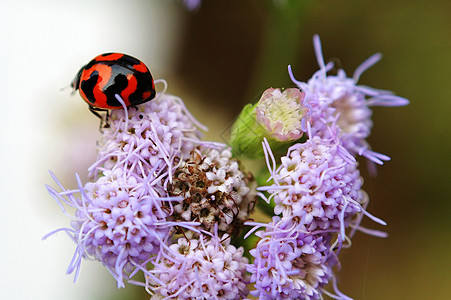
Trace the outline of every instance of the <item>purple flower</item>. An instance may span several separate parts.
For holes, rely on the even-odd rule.
[[[166,179],[172,178],[172,170],[179,161],[188,158],[191,152],[200,142],[201,133],[198,128],[206,130],[204,126],[194,119],[184,105],[182,100],[175,96],[163,93],[159,93],[155,99],[136,107],[132,107],[127,110],[116,110],[112,112],[109,122],[111,126],[103,130],[102,135],[98,143],[98,152],[97,161],[89,169],[90,176],[94,178],[105,170],[116,168],[124,168],[129,173],[138,173],[145,177],[155,168],[169,171]]]
[[[258,189],[271,193],[269,199],[273,199],[275,203],[274,211],[276,215],[281,214],[282,220],[290,224],[294,220],[304,225],[308,231],[321,230],[329,230],[340,233],[342,241],[345,237],[345,229],[358,213],[366,213],[361,205],[366,205],[368,198],[367,194],[361,189],[363,181],[357,168],[357,164],[354,158],[342,147],[337,139],[327,140],[314,136],[302,144],[298,143],[288,149],[287,155],[281,158],[281,164],[278,168],[272,167],[270,171],[273,184]],[[269,161],[272,152],[268,144],[264,143],[264,149],[268,159],[268,166],[275,165],[275,160]]]
[[[216,234],[211,236],[201,235],[199,239],[190,239],[180,238],[168,248],[155,260],[153,269],[149,271],[154,275],[157,280],[147,277],[147,290],[156,297],[184,299],[243,299],[248,293],[247,286],[246,265],[249,261],[243,255],[243,248],[236,248],[230,244],[230,238],[226,235],[220,238]]]
[[[64,205],[74,208],[76,213],[72,218],[72,228],[63,228],[78,246],[68,269],[68,273],[76,272],[75,281],[78,277],[82,258],[90,258],[100,261],[106,266],[117,281],[119,287],[123,286],[123,277],[128,278],[139,270],[146,272],[146,262],[153,256],[159,253],[162,245],[173,232],[173,226],[199,232],[193,226],[200,224],[193,222],[174,221],[169,219],[171,211],[167,209],[169,202],[182,200],[184,198],[168,196],[167,186],[172,180],[173,172],[179,162],[190,156],[191,151],[200,144],[210,144],[199,140],[200,132],[197,128],[205,128],[189,114],[181,99],[161,92],[155,100],[124,110],[114,111],[109,118],[110,128],[104,129],[99,143],[98,159],[89,169],[93,181],[83,186],[77,175],[78,190],[66,190],[52,173],[52,176],[63,191],[59,192],[47,185],[48,191],[58,202],[65,213]]]
[[[370,107],[375,106],[402,106],[410,103],[407,99],[394,95],[388,91],[357,85],[360,75],[367,69],[380,60],[381,54],[374,54],[356,69],[352,78],[348,78],[342,69],[338,70],[338,74],[334,76],[326,74],[334,67],[332,62],[325,64],[322,53],[320,39],[315,34],[314,43],[316,54],[320,68],[307,83],[296,81],[289,66],[289,73],[294,83],[306,94],[305,99],[306,105],[309,109],[308,116],[312,129],[312,134],[325,138],[329,137],[328,127],[335,122],[338,128],[338,135],[345,148],[353,154],[361,155],[378,164],[383,164],[383,161],[389,160],[388,156],[372,151],[366,139],[370,135],[372,124]]]
[[[162,207],[163,201],[170,201],[174,199],[161,197],[156,189],[151,188],[145,180],[133,176],[125,177],[122,169],[117,169],[113,171],[105,171],[103,176],[93,183],[88,183],[83,187],[77,175],[78,189],[72,190],[65,190],[52,173],[53,177],[62,190],[60,193],[47,185],[48,191],[58,202],[65,213],[64,205],[75,208],[75,216],[72,217],[71,228],[63,228],[77,245],[74,256],[67,271],[69,273],[76,272],[75,281],[78,277],[82,258],[89,258],[97,260],[103,263],[117,281],[119,287],[123,287],[123,277],[130,273],[136,268],[141,269],[140,265],[160,250],[160,243],[168,234],[172,224],[166,221],[167,213]]]
[[[185,5],[187,9],[191,10],[195,10],[199,8],[200,8],[201,2],[201,0],[183,0],[184,4]]]
[[[255,233],[261,238],[256,247],[249,252],[254,258],[253,264],[249,264],[247,269],[251,274],[251,282],[255,283],[255,290],[251,294],[262,299],[321,299],[322,287],[326,285],[332,276],[332,267],[336,262],[334,253],[330,251],[331,234],[315,235],[308,232],[302,224],[288,225],[275,216],[272,223],[265,225],[266,230]]]
[[[327,128],[328,138],[313,135],[310,123],[307,123],[308,140],[303,143],[298,143],[289,148],[286,155],[280,158],[281,164],[277,168],[275,158],[267,140],[262,143],[270,176],[268,180],[274,182],[267,186],[259,187],[258,190],[269,193],[269,197],[262,193],[258,194],[267,202],[273,200],[275,204],[273,222],[266,224],[247,222],[246,225],[255,225],[248,235],[262,227],[267,229],[256,233],[260,239],[256,247],[249,252],[254,258],[253,264],[248,265],[248,270],[252,275],[251,279],[256,289],[250,293],[262,299],[320,299],[325,291],[321,290],[333,276],[332,267],[338,263],[337,256],[343,246],[343,242],[349,243],[356,229],[378,236],[384,236],[383,234],[360,227],[361,218],[366,215],[378,223],[385,225],[383,221],[369,214],[365,209],[368,203],[368,195],[361,189],[363,181],[358,170],[355,158],[343,147],[339,138],[335,136],[336,129]],[[339,298],[348,299],[334,286],[335,292]]]

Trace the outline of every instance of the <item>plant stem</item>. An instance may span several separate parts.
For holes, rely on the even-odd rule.
[[[277,88],[286,86],[289,81],[287,70],[287,66],[294,63],[299,53],[299,39],[301,36],[301,28],[304,14],[306,13],[311,0],[287,0],[277,6],[272,3],[268,3],[268,13],[266,26],[260,52],[252,82],[249,90],[248,99],[253,99],[265,89],[271,87]]]

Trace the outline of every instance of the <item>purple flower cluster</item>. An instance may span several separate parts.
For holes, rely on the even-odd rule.
[[[319,299],[321,294],[321,288],[328,283],[332,275],[332,267],[336,261],[335,255],[330,249],[330,235],[310,234],[300,226],[293,226],[283,222],[278,217],[274,217],[271,224],[266,225],[266,230],[257,232],[256,235],[261,238],[256,248],[251,250],[250,254],[255,257],[253,264],[248,265],[248,271],[252,274],[251,282],[255,282],[255,290],[251,294],[262,299]]]
[[[50,193],[60,204],[62,208],[64,204],[76,209],[75,214],[71,223],[72,228],[63,228],[70,236],[77,245],[74,256],[67,271],[69,274],[76,270],[75,281],[78,277],[82,258],[91,258],[102,262],[118,282],[118,286],[123,287],[123,276],[129,274],[150,256],[158,252],[160,241],[169,233],[170,227],[165,220],[168,213],[160,209],[163,199],[158,196],[152,195],[151,191],[141,183],[137,182],[134,177],[124,178],[122,170],[118,169],[114,171],[105,171],[104,175],[95,182],[88,182],[84,187],[78,178],[78,189],[72,190],[66,190],[52,174],[55,180],[63,191],[59,192],[50,187],[46,187]]]
[[[89,257],[100,261],[106,266],[117,281],[118,286],[123,286],[123,277],[142,267],[141,264],[158,253],[163,238],[169,234],[173,224],[168,218],[170,212],[164,209],[167,202],[180,201],[180,198],[169,196],[165,188],[171,180],[175,165],[193,150],[200,136],[200,132],[197,128],[198,123],[190,115],[179,98],[166,94],[160,94],[157,99],[135,108],[114,111],[110,118],[110,127],[103,130],[100,141],[97,161],[89,169],[93,181],[83,185],[78,179],[78,190],[67,190],[54,178],[63,191],[59,192],[48,186],[49,192],[61,205],[65,204],[76,209],[71,228],[64,229],[78,245],[68,270],[68,274],[75,270],[77,279],[82,257]],[[190,222],[180,222],[178,226],[191,226]]]
[[[220,238],[215,234],[210,236],[203,235],[198,239],[190,239],[180,238],[166,250],[166,254],[157,257],[154,264],[155,268],[151,271],[157,280],[148,277],[147,287],[150,293],[160,295],[167,299],[171,298],[178,299],[243,299],[248,293],[246,285],[249,282],[246,274],[246,266],[248,259],[243,256],[244,249],[242,247],[238,248],[230,244],[230,238],[226,235]]]
[[[263,148],[269,172],[268,185],[259,187],[260,197],[268,203],[274,202],[274,220],[268,224],[249,222],[245,223],[254,226],[253,231],[264,228],[256,234],[260,239],[255,248],[249,252],[255,259],[247,268],[255,287],[251,294],[262,299],[322,299],[322,294],[326,293],[337,299],[349,299],[335,287],[335,296],[324,290],[324,286],[334,277],[332,269],[338,262],[338,254],[343,247],[349,247],[351,238],[357,229],[383,238],[384,233],[365,229],[359,225],[364,214],[379,224],[385,225],[385,222],[369,214],[365,209],[369,201],[368,196],[362,188],[363,182],[354,155],[362,155],[374,162],[382,164],[389,157],[372,151],[365,139],[369,136],[372,124],[370,107],[376,105],[396,106],[408,104],[407,100],[386,92],[356,85],[358,78],[363,71],[379,59],[379,55],[373,56],[357,69],[353,79],[347,78],[341,69],[336,77],[325,75],[332,67],[332,63],[325,65],[322,56],[319,38],[315,36],[314,40],[318,58],[321,69],[306,84],[292,79],[305,95],[302,103],[307,109],[305,116],[306,126],[298,126],[308,134],[307,141],[297,143],[289,147],[286,154],[276,160],[268,140],[263,141]]]
[[[156,282],[163,283],[160,259],[171,255],[173,246],[182,243],[180,239],[190,238],[186,243],[194,245],[199,244],[198,250],[207,253],[214,246],[213,264],[216,272],[221,261],[227,266],[220,280],[211,279],[205,283],[219,293],[226,292],[240,294],[237,290],[242,290],[244,271],[243,252],[224,242],[218,242],[217,234],[213,235],[214,229],[219,227],[221,233],[237,233],[236,226],[240,227],[247,220],[255,199],[255,187],[251,188],[254,179],[241,171],[237,161],[232,159],[230,151],[221,144],[200,140],[201,134],[198,128],[205,129],[189,113],[180,98],[160,92],[156,99],[139,106],[113,112],[109,119],[109,128],[105,128],[98,143],[98,159],[89,169],[91,181],[83,185],[77,175],[78,189],[68,190],[51,174],[62,191],[58,191],[47,185],[48,191],[58,202],[65,213],[67,206],[75,210],[70,228],[63,228],[50,233],[64,230],[78,246],[68,269],[68,273],[76,272],[75,280],[79,274],[82,258],[89,258],[100,261],[110,272],[117,281],[118,287],[124,287],[124,280],[130,280],[139,270]],[[179,277],[173,279],[173,284],[185,287],[187,278]],[[192,290],[203,287],[191,278]],[[194,277],[204,283],[204,276]],[[195,204],[201,204],[196,213]],[[225,285],[219,291],[216,287]]]
[[[184,105],[181,99],[172,95],[164,94],[159,94],[158,98],[145,104],[125,110],[115,110],[110,117],[110,127],[103,129],[102,135],[98,143],[98,152],[97,161],[89,169],[90,176],[95,178],[105,170],[116,168],[123,168],[128,174],[136,174],[144,178],[153,172],[161,172],[161,176],[165,177],[165,186],[171,178],[173,170],[178,162],[188,157],[200,141],[201,133],[198,128],[205,130],[206,128],[194,119]]]
[[[183,0],[183,3],[188,10],[196,10],[196,9],[200,8],[201,4],[201,0]]]
[[[336,76],[326,74],[334,67],[333,61],[325,64],[323,56],[319,37],[314,35],[314,44],[317,58],[320,68],[308,82],[299,82],[294,77],[290,66],[289,73],[294,83],[306,94],[304,104],[309,108],[308,116],[313,136],[330,137],[330,127],[336,125],[336,134],[340,139],[344,147],[352,154],[361,155],[378,164],[390,159],[388,156],[372,151],[366,139],[370,134],[373,123],[371,119],[372,112],[370,108],[376,106],[403,106],[409,103],[407,99],[394,95],[389,91],[376,89],[365,86],[356,85],[362,73],[381,59],[381,54],[376,54],[370,57],[356,69],[352,78],[348,78],[344,70],[340,69]]]
[[[256,233],[261,238],[256,247],[250,253],[256,259],[248,268],[257,289],[251,293],[263,299],[275,299],[274,294],[283,299],[299,298],[304,299],[318,299],[322,293],[322,287],[327,284],[333,275],[332,268],[338,261],[336,256],[345,241],[349,241],[352,234],[347,235],[346,231],[349,227],[358,228],[363,213],[380,223],[386,223],[370,215],[364,208],[368,201],[368,195],[361,189],[363,182],[355,160],[340,143],[339,139],[325,140],[318,136],[312,136],[309,131],[309,139],[304,143],[298,143],[289,148],[286,156],[281,157],[279,167],[275,168],[276,161],[266,140],[263,144],[270,173],[271,185],[257,188],[268,193],[268,198],[262,192],[261,197],[267,201],[273,200],[275,204],[273,222],[269,224],[247,223],[251,225],[262,226],[267,229]]]
[[[282,157],[280,167],[272,172],[271,176],[274,182],[271,186],[259,188],[269,192],[276,205],[274,211],[276,215],[282,214],[282,222],[292,222],[294,218],[297,223],[304,224],[308,231],[321,230],[339,230],[344,233],[344,228],[348,225],[350,217],[361,211],[361,206],[367,199],[366,193],[361,188],[363,180],[360,176],[355,159],[340,145],[338,140],[334,141],[323,140],[319,136],[315,136],[301,144],[296,144],[289,148],[287,155]],[[264,144],[267,152],[271,151],[268,144]]]

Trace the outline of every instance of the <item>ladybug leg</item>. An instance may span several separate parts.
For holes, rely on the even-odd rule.
[[[102,132],[102,128],[108,128],[111,126],[108,124],[109,116],[109,110],[107,109],[103,109],[94,107],[90,105],[89,104],[89,109],[94,115],[100,119],[100,129]],[[100,114],[98,113],[100,112],[106,112],[105,117],[105,118]]]

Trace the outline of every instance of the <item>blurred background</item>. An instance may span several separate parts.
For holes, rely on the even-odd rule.
[[[370,196],[369,211],[388,222],[386,229],[365,219],[363,225],[389,232],[389,238],[380,239],[359,233],[353,238],[353,246],[341,253],[342,270],[338,274],[340,290],[355,299],[449,299],[451,294],[451,186],[450,182],[451,152],[451,2],[438,0],[322,1],[289,0],[284,7],[284,1],[242,0],[204,0],[198,10],[190,11],[179,0],[82,0],[74,1],[0,1],[0,93],[2,104],[0,111],[0,188],[1,192],[0,227],[2,238],[0,242],[0,299],[147,299],[148,295],[140,288],[131,286],[117,291],[115,281],[98,262],[83,261],[79,282],[73,284],[73,275],[64,275],[75,247],[63,232],[41,241],[42,236],[57,228],[71,226],[47,191],[44,184],[55,186],[47,170],[52,170],[66,187],[76,187],[74,172],[86,179],[87,168],[95,159],[98,120],[90,113],[78,94],[71,96],[69,85],[79,68],[100,53],[113,51],[124,52],[139,58],[149,66],[155,78],[165,78],[169,83],[168,92],[180,96],[196,118],[211,128],[205,138],[218,141],[245,104],[257,101],[262,91],[269,87],[293,87],[286,70],[290,63],[298,80],[307,81],[318,68],[312,45],[312,37],[316,32],[321,36],[325,61],[332,60],[351,74],[358,65],[375,52],[381,52],[384,59],[361,76],[360,84],[391,90],[412,101],[407,108],[374,108],[374,126],[370,142],[374,150],[390,155],[393,160],[378,168],[378,177],[368,177],[363,162],[364,187]]]

